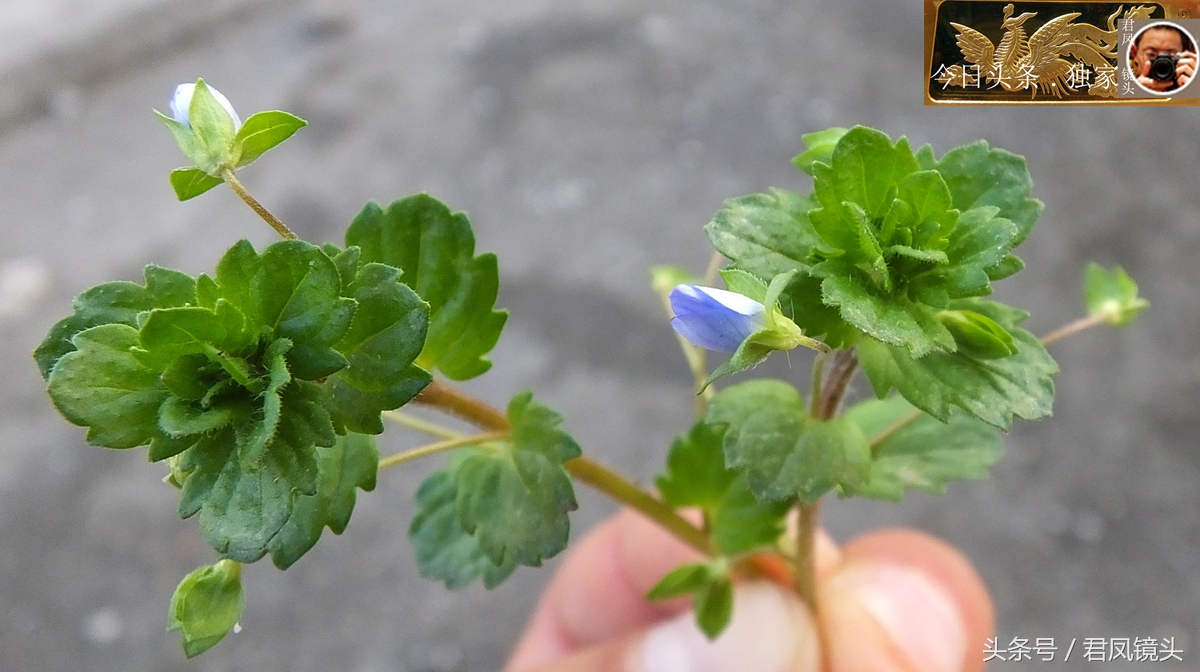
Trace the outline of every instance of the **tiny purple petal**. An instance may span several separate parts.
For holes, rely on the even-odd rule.
[[[740,294],[723,290],[692,285],[679,285],[669,294],[669,300],[676,316],[671,320],[672,327],[692,343],[707,350],[726,352],[734,352],[747,337],[764,326],[765,309],[762,304]]]
[[[184,83],[177,86],[173,96],[169,102],[169,106],[175,121],[186,126],[191,127],[189,119],[189,110],[195,87],[195,83]],[[229,100],[215,88],[208,86],[208,90],[229,114],[233,121],[235,128],[240,128],[241,121]]]

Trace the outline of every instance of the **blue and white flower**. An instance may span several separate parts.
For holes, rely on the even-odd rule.
[[[671,321],[672,326],[678,333],[697,346],[711,351],[734,352],[752,334],[767,326],[766,310],[763,304],[738,293],[713,288],[682,284],[675,287],[669,294],[669,300],[675,315]]]
[[[169,104],[174,120],[191,129],[189,118],[189,110],[196,84],[192,83],[184,83],[177,86]],[[242,122],[229,100],[215,88],[208,86],[208,90],[228,113],[233,121],[235,129],[240,128]]]

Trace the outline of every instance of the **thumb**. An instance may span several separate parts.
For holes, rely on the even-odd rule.
[[[738,672],[749,670],[760,672],[818,672],[820,663],[819,639],[811,613],[794,593],[771,583],[757,582],[737,586],[735,592],[733,616],[729,626],[712,642],[699,630],[691,613],[682,614],[651,629],[635,649],[629,672]]]
[[[984,667],[982,652],[985,639],[993,634],[994,622],[991,602],[983,583],[967,560],[956,550],[931,536],[909,530],[892,530],[870,534],[845,546],[841,563],[819,588],[820,623],[832,672],[976,672]]]
[[[647,630],[580,651],[552,662],[537,672],[695,672],[820,672],[819,639],[813,618],[808,610],[792,592],[773,584],[756,582],[735,586],[732,620],[719,637],[710,641],[697,627],[692,612],[682,613]]]

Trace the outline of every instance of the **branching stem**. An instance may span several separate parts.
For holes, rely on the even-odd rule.
[[[621,503],[634,509],[658,523],[685,543],[706,555],[714,555],[715,551],[705,534],[679,515],[669,506],[610,469],[586,457],[581,456],[566,462],[565,467],[571,475]],[[433,406],[483,428],[499,432],[511,432],[511,426],[506,415],[490,405],[440,381],[433,381],[414,401]]]
[[[1098,315],[1081,318],[1071,322],[1044,336],[1039,339],[1040,343],[1044,346],[1049,346],[1070,336],[1088,329],[1106,323],[1103,316]]]
[[[220,177],[236,192],[239,197],[278,233],[285,239],[296,239],[297,235],[293,232],[280,220],[271,213],[249,193],[236,177],[232,169],[226,169]]]
[[[506,439],[510,437],[510,432],[504,431],[497,431],[461,437],[431,444],[389,456],[380,460],[378,468],[382,470],[411,460],[452,449]]]
[[[399,411],[383,411],[382,417],[403,426],[434,436],[447,440],[459,438],[466,435],[462,433]]]

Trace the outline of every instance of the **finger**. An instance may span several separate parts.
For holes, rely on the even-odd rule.
[[[624,511],[594,529],[571,549],[543,595],[526,632],[515,649],[508,670],[520,670],[555,660],[569,653],[602,641],[620,637],[686,608],[687,602],[651,603],[645,600],[645,593],[673,568],[700,559],[699,554],[637,513]]]
[[[813,618],[803,603],[788,589],[766,582],[753,582],[736,587],[732,620],[720,636],[712,642],[698,629],[692,613],[684,613],[648,629],[586,649],[536,668],[529,668],[529,672],[732,672],[817,672],[820,668],[820,644]]]
[[[557,659],[577,650],[634,633],[662,619],[687,609],[689,603],[685,598],[663,603],[650,603],[645,600],[645,593],[672,570],[683,564],[700,560],[700,555],[671,536],[655,523],[632,511],[624,511],[593,530],[572,548],[544,594],[525,633],[514,650],[508,670],[517,670]],[[817,535],[816,563],[818,576],[831,571],[838,558],[836,547],[824,531]]]
[[[968,561],[957,550],[926,534],[909,530],[892,530],[868,534],[843,548],[843,563],[819,588],[820,625],[832,672],[976,672],[984,667],[982,652],[986,638],[993,636],[994,620],[992,605],[984,584]]]

